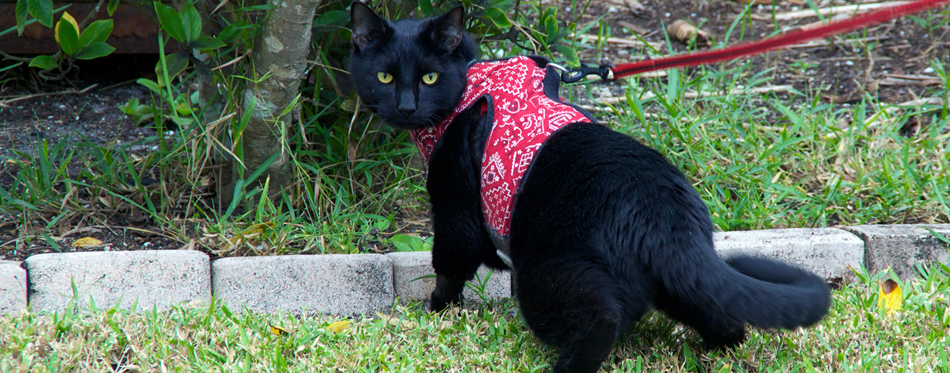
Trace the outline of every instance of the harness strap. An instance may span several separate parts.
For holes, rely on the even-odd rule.
[[[562,74],[562,81],[569,83],[578,81],[588,75],[597,75],[606,80],[610,78],[616,79],[641,73],[678,67],[693,66],[730,60],[745,56],[759,54],[782,47],[814,39],[847,32],[918,12],[950,2],[950,0],[919,0],[863,13],[847,19],[830,23],[808,30],[799,29],[768,38],[752,42],[742,43],[721,49],[679,55],[612,66],[608,64],[597,66],[584,66],[568,70]]]

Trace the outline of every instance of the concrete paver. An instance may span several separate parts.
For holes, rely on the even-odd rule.
[[[226,302],[233,311],[245,307],[252,312],[289,312],[297,314],[325,314],[340,315],[371,314],[375,311],[385,312],[391,309],[394,302],[392,262],[385,255],[373,254],[331,254],[327,255],[294,255],[263,257],[239,257],[218,259],[212,262],[213,286],[216,299]]]
[[[397,297],[401,302],[428,301],[434,286],[431,252],[403,252],[386,254],[310,255],[223,258],[210,262],[206,254],[197,251],[169,250],[165,251],[126,251],[44,254],[32,256],[22,263],[0,261],[0,313],[18,313],[28,300],[34,310],[61,310],[74,298],[74,284],[81,307],[93,300],[99,309],[117,305],[128,310],[136,301],[139,309],[164,309],[181,302],[210,300],[212,292],[233,309],[244,308],[256,312],[320,313],[338,315],[371,314],[375,311],[388,313]],[[915,265],[935,261],[950,262],[950,247],[930,233],[927,228],[950,238],[950,224],[921,226],[903,225],[867,225],[840,229],[832,228],[721,232],[714,235],[717,251],[724,257],[739,254],[761,255],[785,261],[813,271],[826,278],[848,276],[850,267],[865,265],[871,272],[891,268],[903,278],[913,276]],[[467,287],[463,295],[469,305],[512,296],[511,277],[508,271],[494,271],[481,296]],[[489,269],[481,267],[478,276],[484,279]]]
[[[866,249],[865,264],[870,272],[875,272],[891,268],[901,279],[907,279],[915,276],[916,271],[914,267],[919,264],[924,264],[934,262],[948,263],[950,259],[950,247],[929,232],[928,228],[950,239],[950,224],[940,224],[936,225],[865,225],[846,228],[864,240]]]
[[[99,309],[115,306],[124,309],[131,309],[134,304],[140,310],[149,310],[154,306],[161,311],[179,303],[197,301],[209,301],[211,296],[209,257],[205,254],[197,251],[179,250],[153,250],[149,251],[119,251],[42,254],[31,256],[25,260],[30,286],[29,300],[33,310],[59,311],[65,308],[69,302],[76,300],[79,306],[85,308],[92,300]]]
[[[857,267],[864,262],[864,242],[856,236],[843,230],[832,228],[799,228],[797,229],[776,229],[770,230],[718,232],[714,234],[716,248],[722,257],[739,254],[760,255],[793,264],[814,272],[824,278],[839,277],[850,274],[849,266]]]
[[[424,300],[427,307],[435,284],[435,278],[421,278],[419,277],[434,275],[431,260],[431,252],[402,252],[386,254],[392,261],[394,266],[394,286],[396,295],[402,303]],[[481,296],[467,286],[463,293],[465,304],[478,304],[486,300],[494,300],[511,296],[510,271],[492,271],[488,281],[484,283],[484,291]],[[490,270],[486,267],[482,266],[477,273],[476,279],[486,279]],[[480,287],[474,280],[471,284],[475,287]]]
[[[27,305],[27,271],[21,267],[21,262],[17,261],[6,261],[0,260],[0,316],[9,315],[18,315]]]

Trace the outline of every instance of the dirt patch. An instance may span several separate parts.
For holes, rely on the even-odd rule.
[[[929,64],[934,59],[950,63],[949,14],[945,5],[925,13],[886,22],[858,32],[822,40],[813,45],[783,49],[725,65],[750,64],[758,71],[769,69],[772,84],[790,84],[801,92],[818,92],[824,102],[843,105],[871,96],[882,102],[900,102],[931,95],[940,82],[932,80],[938,75]],[[70,82],[58,85],[45,85],[38,89],[4,87],[0,101],[8,100],[0,109],[0,186],[8,186],[20,172],[20,165],[9,161],[16,153],[33,154],[43,142],[51,146],[60,142],[73,145],[87,141],[100,145],[136,142],[157,134],[151,126],[140,127],[119,111],[118,106],[134,98],[147,102],[151,99],[147,90],[131,81],[140,77],[148,77],[155,64],[155,56],[118,56],[81,65],[81,74]],[[9,212],[0,212],[0,260],[21,260],[32,254],[48,252],[102,250],[178,249],[185,245],[179,234],[169,234],[151,225],[133,210],[92,220],[87,217],[48,228],[47,221],[27,221]],[[744,8],[744,3],[729,1],[679,0],[641,2],[643,9],[633,13],[624,0],[594,1],[577,22],[581,24],[604,21],[615,39],[636,40],[635,33],[648,42],[666,43],[663,27],[678,19],[686,20],[710,33],[714,41],[723,41],[727,31]],[[773,21],[771,15],[806,9],[807,5],[780,0],[777,7],[755,5],[743,32],[745,41],[763,38],[779,30],[786,30],[819,20],[815,17]],[[642,60],[646,54],[645,48],[609,42],[602,51],[580,50],[581,60],[592,64],[605,59],[615,64]],[[560,7],[559,17],[565,20],[578,14],[571,1],[547,1],[542,4]],[[74,240],[86,236],[98,238],[107,244],[77,249],[71,245]],[[596,83],[608,88],[601,95],[621,95],[622,82]],[[68,238],[54,245],[44,238],[51,235]],[[672,46],[676,53],[688,51],[685,45],[673,41]],[[727,43],[739,42],[740,23]],[[820,8],[830,7],[835,3],[826,1],[815,4]],[[93,85],[86,93],[60,93],[82,90]],[[31,96],[11,103],[10,98]],[[804,100],[797,96],[789,96],[789,101]]]
[[[129,99],[150,100],[144,87],[133,84],[127,84],[118,87],[101,90],[93,88],[88,93],[76,94],[69,90],[59,91],[50,96],[43,96],[10,103],[9,107],[0,111],[0,141],[4,145],[0,150],[0,156],[12,157],[14,152],[32,154],[40,148],[44,141],[50,147],[64,141],[69,145],[87,141],[99,145],[129,143],[141,140],[148,136],[154,136],[155,132],[152,128],[135,126],[127,116],[118,110],[118,106],[127,103]]]
[[[61,154],[66,154],[86,144],[104,147],[138,143],[140,153],[147,152],[150,146],[142,140],[158,135],[152,126],[138,126],[117,108],[134,98],[149,103],[151,98],[146,88],[135,83],[135,79],[148,76],[148,72],[154,68],[156,56],[116,56],[107,59],[85,62],[78,65],[80,72],[69,81],[45,84],[38,89],[30,87],[30,79],[18,79],[19,86],[4,86],[0,101],[0,187],[9,188],[18,176],[23,178],[22,167],[36,167],[43,153],[51,153],[58,144],[62,144]],[[160,249],[176,249],[182,247],[181,243],[148,224],[147,220],[135,214],[104,214],[93,219],[79,215],[67,215],[63,220],[53,223],[42,219],[21,217],[14,212],[2,211],[0,215],[0,260],[23,260],[29,255],[54,252]],[[82,237],[91,237],[101,240],[104,244],[74,248],[71,243]],[[71,178],[83,171],[81,163],[73,161],[66,168],[67,176]],[[31,160],[30,164],[21,164],[13,159]],[[64,241],[54,242],[51,237],[63,237]],[[51,156],[55,162],[64,157]],[[59,211],[50,211],[50,216],[56,215]],[[59,168],[59,164],[53,162],[52,167]]]

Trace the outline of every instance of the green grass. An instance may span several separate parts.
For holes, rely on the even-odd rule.
[[[702,68],[689,75],[672,70],[666,79],[630,79],[625,100],[606,108],[604,121],[658,150],[691,179],[709,208],[715,224],[723,231],[793,227],[816,227],[885,223],[950,223],[950,122],[947,83],[931,92],[934,103],[899,108],[868,99],[852,106],[826,104],[813,92],[744,93],[742,89],[772,85],[768,70],[756,73],[741,67],[728,69]],[[221,130],[196,122],[167,148],[143,156],[132,154],[129,148],[158,139],[146,139],[134,144],[97,145],[85,140],[77,144],[41,144],[34,154],[18,153],[13,161],[21,167],[12,184],[0,185],[0,209],[14,215],[24,225],[43,226],[48,232],[67,231],[78,220],[98,222],[115,215],[142,214],[169,235],[223,256],[304,253],[350,253],[367,251],[366,240],[379,241],[386,248],[392,235],[405,232],[400,218],[424,215],[427,205],[424,187],[424,172],[406,133],[360,119],[321,126],[321,113],[313,113],[304,129],[292,136],[297,181],[277,202],[263,200],[259,191],[249,191],[230,211],[211,202],[212,132]],[[18,237],[18,246],[40,240],[61,244],[59,237],[39,234]],[[923,121],[916,134],[901,130],[911,121]],[[162,179],[161,187],[143,186],[141,179]],[[715,94],[693,99],[682,96],[689,91]]]
[[[170,85],[154,88],[155,102],[126,106],[127,112],[157,116],[158,130],[167,118],[181,126],[173,137],[155,136],[129,144],[98,144],[87,139],[46,144],[1,160],[5,170],[16,170],[0,186],[0,211],[22,226],[13,242],[0,242],[0,247],[24,247],[40,241],[55,249],[70,242],[54,234],[91,225],[109,226],[144,225],[149,229],[220,256],[372,252],[425,245],[408,243],[406,221],[419,220],[413,228],[423,227],[428,205],[424,188],[424,168],[406,132],[390,129],[366,112],[360,112],[354,95],[339,90],[333,62],[349,54],[345,3],[333,4],[334,26],[315,35],[314,48],[321,53],[314,67],[313,84],[303,84],[297,112],[284,142],[292,161],[295,183],[281,189],[282,195],[271,202],[251,181],[257,170],[244,170],[245,184],[235,189],[236,199],[215,202],[215,178],[223,159],[240,151],[229,146],[247,124],[239,109],[247,79],[243,70],[215,73],[215,85],[228,100],[221,117],[199,109],[189,88],[197,73],[187,68],[180,76],[159,78]],[[831,87],[809,83],[809,91],[756,94],[744,93],[742,89],[773,85],[773,72],[741,64],[670,71],[665,79],[634,78],[626,81],[624,101],[605,107],[605,122],[658,150],[693,181],[719,230],[735,230],[891,223],[950,223],[950,78],[940,60],[931,62],[942,83],[925,93],[934,103],[898,108],[869,98],[853,106],[827,104],[820,96]],[[508,41],[486,41],[482,47],[487,56],[546,52],[523,47],[551,44],[599,54],[610,31],[601,20],[555,29],[553,8],[526,2],[517,20],[537,42],[518,46]],[[596,43],[567,40],[568,30],[601,36]],[[730,43],[742,38],[746,25],[739,17],[730,28]],[[475,21],[471,31],[479,35],[494,32],[484,21]],[[922,124],[915,134],[904,130],[917,120]],[[700,98],[685,98],[687,92],[714,93]],[[914,18],[923,25],[942,25],[932,19]],[[142,146],[159,148],[145,152],[132,150]],[[564,65],[567,56],[550,54]],[[548,35],[536,32],[544,21]],[[135,225],[118,218],[132,215]]]
[[[615,128],[631,135],[664,154],[691,179],[710,209],[714,221],[721,230],[741,230],[792,227],[815,227],[880,223],[930,223],[950,221],[950,118],[947,114],[950,101],[940,99],[948,96],[947,84],[931,92],[934,103],[899,108],[867,99],[851,107],[824,103],[815,92],[796,92],[756,94],[744,93],[744,89],[771,85],[768,71],[754,73],[743,67],[725,70],[701,69],[690,77],[671,70],[666,81],[639,79],[631,80],[626,89],[627,99],[612,108],[616,115]],[[694,99],[682,98],[686,91],[711,93],[716,95]],[[902,130],[909,121],[923,121],[916,134]]]
[[[77,311],[76,306],[57,314],[31,313],[0,319],[0,371],[56,372],[61,371],[266,371],[425,372],[521,372],[548,371],[557,354],[557,349],[542,345],[528,330],[511,302],[498,302],[493,308],[457,310],[436,314],[418,311],[418,306],[396,307],[393,319],[377,317],[354,320],[346,330],[334,331],[327,327],[344,317],[301,317],[284,314],[262,315],[232,310],[224,305],[185,305],[162,312],[133,313],[119,309]],[[878,285],[886,276],[882,273],[871,276],[859,271],[854,282],[834,292],[834,304],[828,316],[815,328],[782,332],[753,330],[742,347],[728,352],[703,350],[698,336],[659,314],[651,314],[618,341],[603,370],[609,372],[665,371],[678,372],[882,372],[949,372],[948,341],[950,285],[950,266],[936,267],[916,282],[902,283],[904,298],[902,310],[889,314],[877,309]],[[279,336],[271,332],[270,325],[285,328],[291,333]]]

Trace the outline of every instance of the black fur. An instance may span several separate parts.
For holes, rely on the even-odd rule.
[[[825,315],[830,303],[830,288],[816,275],[786,264],[762,258],[739,257],[723,262],[713,249],[712,226],[706,206],[683,174],[656,151],[629,137],[598,124],[572,124],[553,134],[538,152],[523,181],[513,210],[510,243],[517,298],[526,322],[542,341],[563,348],[554,368],[555,372],[596,372],[625,326],[640,319],[653,306],[698,331],[710,347],[732,347],[744,341],[746,324],[764,328],[795,328],[816,323]],[[459,68],[461,61],[473,55],[468,38],[460,31],[461,41],[433,38],[432,25],[461,31],[460,7],[443,16],[420,21],[406,20],[393,23],[378,18],[365,5],[353,3],[354,47],[351,68],[362,99],[389,123],[405,129],[434,124],[456,105],[441,99],[461,96],[466,71]],[[427,187],[431,198],[435,236],[432,256],[438,283],[432,295],[432,308],[437,311],[462,301],[461,292],[481,264],[503,269],[480,211],[479,174],[482,153],[491,123],[474,108],[463,112],[450,126],[431,155]],[[427,66],[445,67],[440,74],[457,74],[436,92],[417,94],[417,108],[428,112],[420,117],[400,115],[393,93],[373,85],[378,67],[394,66],[396,78],[404,87],[417,85]],[[363,38],[367,30],[377,30],[375,36]]]
[[[380,18],[362,3],[354,2],[351,9],[353,28],[353,48],[350,65],[351,77],[364,104],[377,113],[389,124],[397,128],[410,129],[433,125],[443,118],[456,106],[465,88],[465,75],[468,63],[476,57],[475,44],[466,36],[462,26],[463,11],[461,7],[452,10],[442,17],[420,21],[406,20],[395,23]],[[431,72],[439,73],[439,78],[434,85],[423,84],[420,77]],[[377,72],[390,73],[394,78],[393,84],[383,84],[376,77]]]

